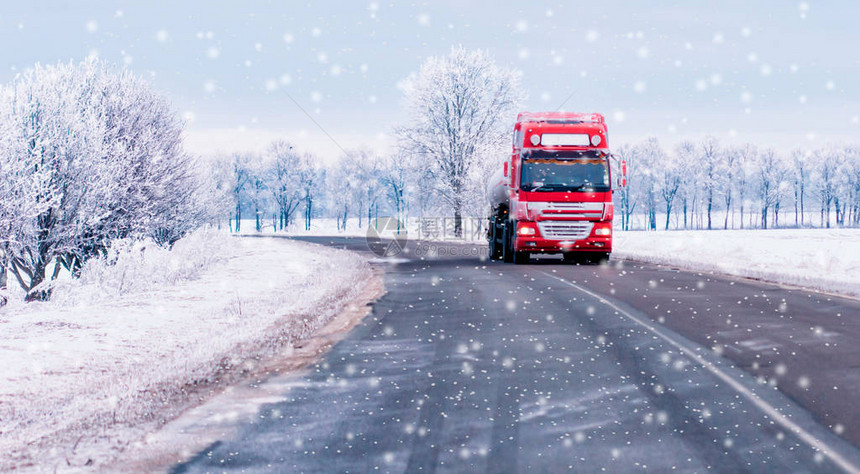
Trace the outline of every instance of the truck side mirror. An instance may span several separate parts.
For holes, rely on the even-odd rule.
[[[623,188],[627,186],[627,165],[626,160],[620,160],[620,163],[616,161],[620,166],[620,171],[619,175],[615,176],[615,185],[619,188]],[[613,160],[618,160],[619,157],[616,155],[611,155]]]
[[[503,167],[504,173],[504,177],[508,177],[509,171],[509,164],[506,160],[506,162],[504,162],[504,169]]]
[[[622,178],[622,182],[621,186],[626,188],[627,182],[627,165],[626,160],[622,160],[621,162]]]

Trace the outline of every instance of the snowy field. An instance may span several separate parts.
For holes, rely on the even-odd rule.
[[[58,285],[52,302],[25,304],[14,302],[0,311],[0,454],[0,471],[15,469],[46,471],[87,465],[88,453],[97,453],[96,467],[108,452],[120,452],[187,406],[209,394],[234,372],[253,372],[253,363],[276,350],[280,353],[318,329],[360,292],[372,273],[366,261],[352,253],[278,239],[235,238],[211,231],[192,235],[187,242],[179,241],[172,251],[137,245],[120,252],[117,266],[95,264],[85,268],[82,279]]]
[[[767,230],[616,232],[613,256],[667,265],[690,270],[722,273],[860,297],[860,229],[779,229]]]

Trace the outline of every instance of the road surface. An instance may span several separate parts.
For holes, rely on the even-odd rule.
[[[476,472],[651,471],[859,472],[860,417],[855,406],[859,385],[860,302],[758,283],[621,261],[602,266],[576,266],[547,259],[519,266],[486,261],[481,246],[411,243],[408,252],[385,264],[387,294],[376,303],[372,314],[308,373],[298,376],[282,402],[263,407],[256,422],[240,427],[235,437],[217,442],[173,470],[177,472],[245,471],[250,472]],[[307,238],[321,244],[367,252],[364,239]]]

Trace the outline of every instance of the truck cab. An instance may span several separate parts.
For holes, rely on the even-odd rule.
[[[612,222],[614,211],[612,200],[612,174],[606,124],[602,115],[555,112],[540,113],[520,113],[514,128],[512,152],[501,174],[491,179],[489,192],[492,209],[488,230],[491,258],[525,264],[533,254],[562,254],[566,260],[581,262],[607,260],[612,250]]]

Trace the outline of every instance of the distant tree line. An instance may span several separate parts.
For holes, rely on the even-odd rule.
[[[682,140],[669,154],[654,137],[637,144],[622,145],[613,153],[628,162],[628,186],[614,193],[616,221],[622,229],[748,229],[755,228],[860,226],[860,149],[854,146],[831,146],[783,154],[751,145],[727,146],[711,136],[696,141]],[[254,220],[257,232],[266,229],[283,230],[288,227],[309,229],[314,217],[334,219],[340,231],[352,220],[361,228],[380,215],[398,217],[447,216],[455,212],[455,201],[450,198],[450,177],[433,170],[439,164],[426,154],[417,152],[407,144],[384,156],[365,149],[346,150],[336,161],[325,163],[281,140],[260,154],[236,154],[215,161],[223,182],[219,187],[231,190],[232,211],[228,213],[230,230],[240,230],[243,218]],[[486,177],[506,159],[506,144],[483,151],[463,180],[469,185],[460,191],[462,216],[482,217],[487,214]]]
[[[335,219],[337,230],[344,230],[350,220],[354,220],[360,228],[382,215],[405,220],[411,206],[422,203],[422,198],[416,198],[421,171],[415,159],[406,153],[378,154],[366,149],[347,150],[334,162],[324,163],[311,153],[298,151],[296,147],[287,141],[279,140],[271,143],[263,153],[239,153],[215,158],[213,166],[218,188],[228,190],[229,211],[219,214],[227,218],[226,224],[231,231],[238,232],[243,230],[243,220],[253,220],[255,232],[295,229],[310,230],[314,218],[321,217]]]
[[[798,149],[786,154],[752,145],[726,146],[714,137],[706,137],[697,141],[686,140],[679,143],[669,154],[654,137],[637,144],[620,146],[614,153],[628,162],[628,187],[615,194],[616,213],[623,229],[742,229],[747,228],[860,226],[860,146],[828,146],[812,149]]]

